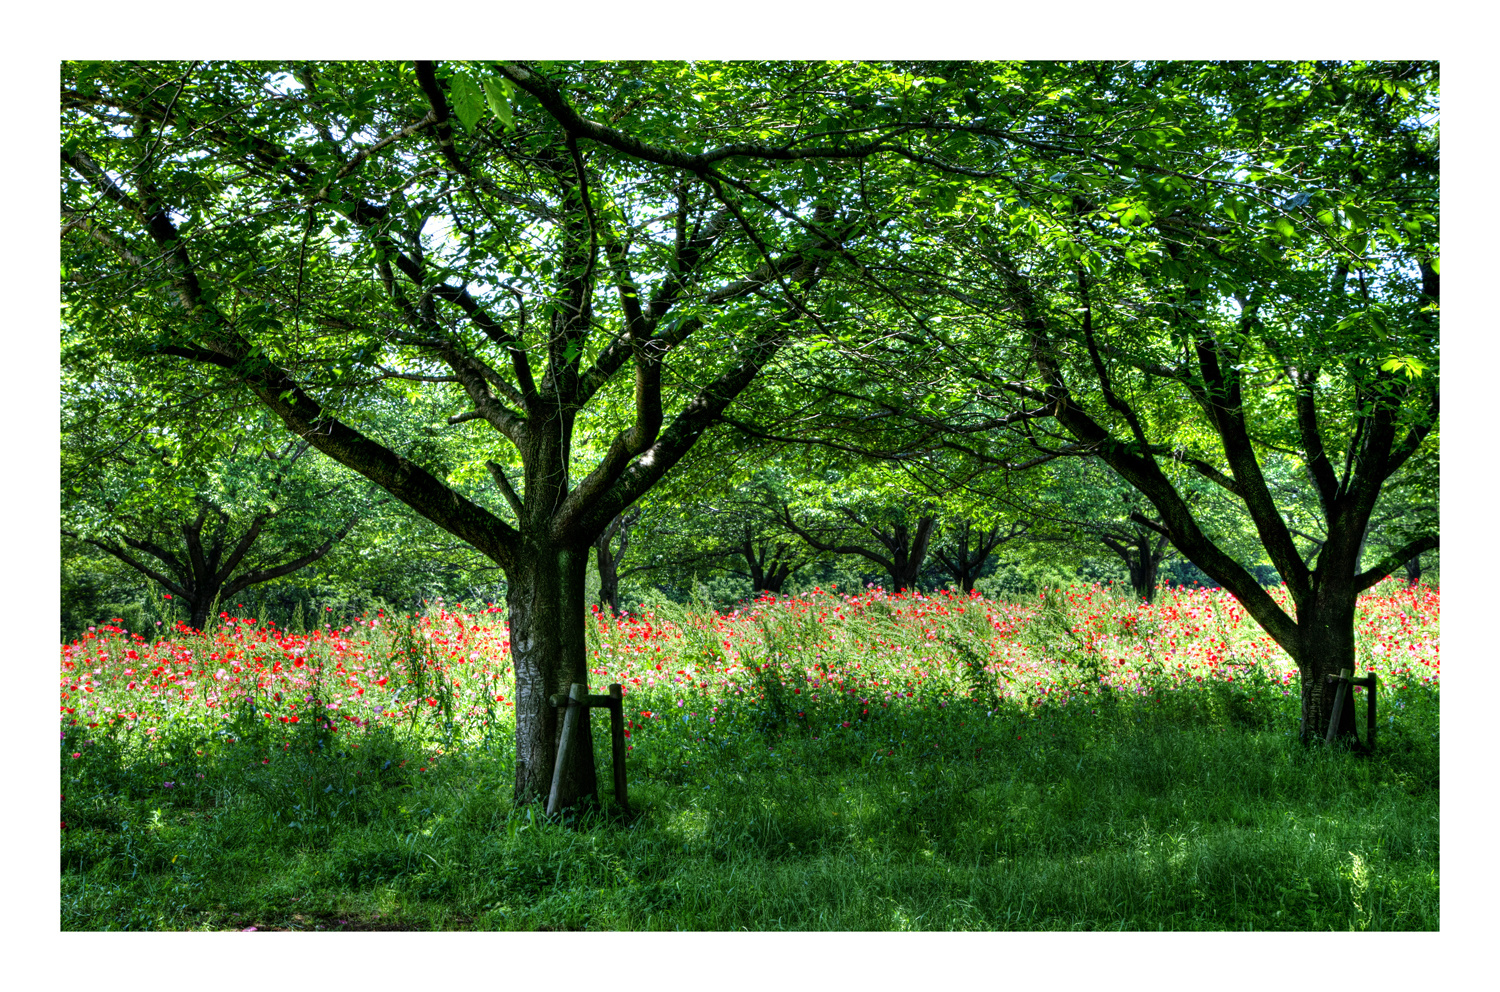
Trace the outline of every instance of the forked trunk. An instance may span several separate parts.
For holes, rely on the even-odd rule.
[[[553,694],[565,695],[571,682],[588,685],[584,631],[586,550],[571,550],[554,545],[529,545],[517,573],[509,576],[508,613],[511,648],[516,678],[516,771],[514,799],[517,804],[548,799],[561,736],[563,708],[554,708],[548,701]],[[597,798],[597,783],[586,707],[581,714],[580,747],[573,749],[570,767],[563,770],[559,799],[562,808],[573,806],[582,798]]]
[[[884,541],[891,552],[889,573],[892,583],[892,592],[918,591],[918,578],[922,569],[936,522],[936,517],[923,516],[919,518],[915,533],[910,535],[905,525],[897,525],[892,530],[891,536]]]
[[[791,570],[784,566],[778,566],[767,572],[758,573],[758,577],[752,579],[753,592],[757,594],[764,592],[776,596],[780,596]]]

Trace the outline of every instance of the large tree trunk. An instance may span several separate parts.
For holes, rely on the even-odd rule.
[[[1297,662],[1301,681],[1302,717],[1302,738],[1305,743],[1320,739],[1327,733],[1337,686],[1326,683],[1326,676],[1339,674],[1341,670],[1348,669],[1356,676],[1354,628],[1357,594],[1350,583],[1338,583],[1316,590],[1314,599],[1298,610],[1297,627],[1298,653]],[[1352,690],[1341,713],[1337,737],[1345,740],[1355,738],[1356,711]]]
[[[572,682],[588,685],[584,628],[586,550],[572,550],[553,544],[529,542],[516,571],[508,574],[508,611],[510,642],[516,678],[516,802],[545,800],[549,794],[561,735],[563,709],[551,706],[547,699],[554,694],[565,694]],[[587,709],[581,714],[580,745],[561,780],[560,804],[564,808],[575,805],[580,798],[597,798],[597,783]]]
[[[1405,564],[1405,568],[1408,586],[1413,588],[1420,582],[1422,573],[1421,559],[1421,555],[1418,554],[1409,559]]]

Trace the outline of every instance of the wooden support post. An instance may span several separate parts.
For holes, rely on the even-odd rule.
[[[1327,742],[1333,742],[1336,736],[1345,700],[1350,691],[1349,682],[1353,672],[1349,669],[1342,669],[1338,677],[1338,685],[1335,691],[1335,697],[1328,730],[1325,738]]]
[[[614,787],[616,801],[622,809],[628,811],[625,760],[623,703],[623,687],[619,684],[610,684],[609,690]]]
[[[582,684],[571,684],[568,694],[554,694],[547,699],[552,706],[566,706],[559,750],[547,806],[547,814],[554,814],[558,809],[562,771],[578,743],[580,715],[578,710],[588,707],[608,707],[611,722],[612,764],[616,800],[622,809],[629,810],[626,783],[623,702],[623,685],[611,684],[608,695],[587,694]]]
[[[560,803],[560,792],[563,775],[573,751],[580,721],[580,708],[586,705],[586,688],[582,684],[574,683],[570,687],[567,696],[560,743],[546,811],[549,816],[557,814]]]
[[[1337,686],[1333,712],[1330,723],[1330,729],[1326,739],[1331,742],[1335,736],[1338,718],[1347,695],[1352,693],[1352,686],[1363,687],[1368,692],[1367,705],[1367,742],[1365,747],[1370,754],[1374,752],[1376,733],[1378,677],[1373,673],[1363,678],[1352,678],[1351,670],[1345,669],[1338,675],[1325,676],[1327,684]],[[1358,743],[1357,729],[1354,737]]]

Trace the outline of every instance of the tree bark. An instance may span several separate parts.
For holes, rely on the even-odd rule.
[[[1331,583],[1319,589],[1312,600],[1299,610],[1297,630],[1298,645],[1297,660],[1300,678],[1303,719],[1301,733],[1304,744],[1324,738],[1331,719],[1336,686],[1327,683],[1326,677],[1347,669],[1356,673],[1354,630],[1357,594],[1350,583]],[[1348,741],[1356,738],[1355,707],[1346,704],[1341,713],[1335,739]]]
[[[563,709],[549,704],[549,696],[566,693],[571,683],[588,684],[584,633],[586,552],[571,550],[556,544],[532,541],[523,549],[522,565],[509,574],[507,601],[510,642],[516,680],[516,738],[515,801],[545,800],[550,789],[561,734]],[[563,809],[597,796],[597,780],[586,708],[581,714],[580,743],[561,781],[560,802]]]
[[[189,626],[196,630],[203,631],[206,626],[209,612],[214,602],[219,597],[219,591],[216,587],[212,589],[199,589],[194,591],[191,597],[184,597],[189,609]]]

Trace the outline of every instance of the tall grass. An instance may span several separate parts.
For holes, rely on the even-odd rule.
[[[1438,925],[1438,594],[1384,586],[1362,602],[1359,661],[1382,675],[1379,753],[1373,760],[1296,742],[1296,676],[1230,599],[1218,593],[1167,592],[1153,608],[1098,587],[1060,590],[1033,603],[822,593],[722,614],[689,603],[589,625],[593,680],[626,685],[632,817],[610,802],[549,823],[537,807],[512,807],[512,677],[502,616],[440,611],[400,620],[378,617],[294,636],[229,618],[209,637],[183,633],[153,640],[107,628],[64,648],[62,730],[62,924],[65,929],[1318,929],[1436,929]],[[608,755],[607,728],[596,720],[596,754]]]

